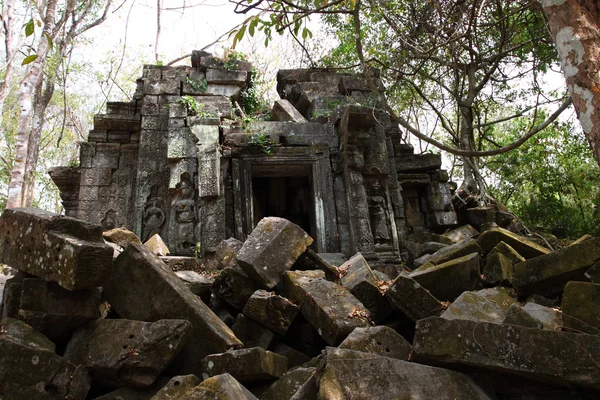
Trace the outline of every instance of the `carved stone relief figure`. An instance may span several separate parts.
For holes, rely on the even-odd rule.
[[[110,208],[109,209],[105,211],[104,215],[100,222],[104,230],[110,230],[115,228],[119,226],[117,213],[114,209]]]
[[[387,245],[391,243],[391,239],[389,231],[389,221],[387,216],[385,199],[380,196],[371,196],[368,198],[369,202],[369,208],[374,241],[376,246]]]
[[[160,230],[166,219],[166,215],[164,207],[164,200],[160,197],[152,197],[150,196],[144,208],[143,217],[143,233],[142,237],[144,242],[146,241],[155,234],[160,234]]]
[[[196,243],[195,235],[196,215],[196,204],[194,198],[195,190],[188,173],[181,174],[181,180],[176,186],[177,194],[172,204],[172,213],[175,217],[175,230],[174,234],[175,238],[175,254],[191,254]]]

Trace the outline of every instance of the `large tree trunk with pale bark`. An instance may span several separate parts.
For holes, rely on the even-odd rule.
[[[579,120],[591,146],[596,160],[600,166],[600,3],[596,0],[541,0],[544,11],[548,18],[548,23],[561,60],[569,92],[578,115]]]

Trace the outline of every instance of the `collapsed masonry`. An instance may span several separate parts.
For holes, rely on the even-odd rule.
[[[215,265],[201,274],[190,271],[174,272],[131,232],[119,229],[103,233],[100,226],[35,209],[7,209],[0,218],[0,260],[19,271],[7,282],[2,301],[0,335],[0,396],[5,400],[37,399],[156,400],[349,400],[383,399],[498,400],[598,399],[600,386],[600,238],[585,237],[555,252],[498,227],[480,233],[468,225],[431,238],[439,249],[415,260],[415,271],[404,271],[393,280],[372,269],[360,253],[337,265],[327,263],[309,248],[314,240],[297,225],[279,217],[264,217],[243,243],[232,238],[221,243]]]
[[[87,142],[81,143],[80,167],[56,167],[49,172],[59,189],[67,215],[101,225],[106,229],[122,226],[132,230],[144,241],[157,232],[174,255],[212,254],[222,240],[232,237],[243,241],[264,216],[284,217],[298,224],[314,238],[313,249],[319,253],[343,253],[347,258],[359,251],[372,263],[391,264],[407,258],[408,234],[440,233],[458,224],[448,187],[448,175],[441,167],[441,156],[432,154],[413,154],[412,146],[404,143],[401,131],[385,112],[378,108],[361,76],[320,70],[281,70],[277,77],[277,89],[282,99],[275,104],[269,121],[253,122],[234,120],[235,102],[242,102],[250,81],[251,65],[246,62],[225,62],[202,52],[193,52],[191,67],[145,66],[133,100],[128,103],[108,103],[106,114],[96,116]],[[186,95],[198,102],[198,107],[185,107]]]

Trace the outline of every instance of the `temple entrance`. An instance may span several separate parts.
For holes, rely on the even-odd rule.
[[[254,221],[256,222],[267,216],[273,216],[285,218],[303,228],[307,233],[311,233],[311,190],[308,177],[275,177],[271,178],[263,177],[254,177],[252,182],[254,193]]]

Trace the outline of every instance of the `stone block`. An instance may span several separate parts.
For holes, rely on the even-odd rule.
[[[36,276],[48,281],[54,281],[67,290],[89,289],[97,286],[111,268],[113,249],[104,243],[101,227],[82,221],[33,208],[6,209],[0,218],[0,233],[3,239],[0,243],[0,261],[16,269]]]
[[[340,272],[337,268],[333,266],[322,257],[320,256],[324,253],[317,253],[309,248],[301,255],[291,269],[294,270],[315,270],[324,271],[326,279],[334,282],[339,283]],[[342,262],[337,265],[344,264]]]
[[[160,107],[159,102],[159,96],[146,95],[143,99],[141,111],[141,116],[147,116],[149,115],[154,116],[158,116]]]
[[[221,241],[215,252],[205,263],[207,270],[212,270],[219,271],[227,267],[237,267],[236,255],[244,243],[234,237]]]
[[[436,242],[426,242],[420,245],[420,251],[418,255],[420,257],[424,255],[431,254],[433,254],[438,251],[447,246],[448,245]]]
[[[148,248],[153,254],[160,256],[166,256],[170,254],[170,250],[164,242],[158,233],[149,238],[143,245]]]
[[[200,373],[199,359],[209,354],[225,351],[242,345],[232,332],[197,296],[193,295],[181,280],[156,256],[148,249],[142,245],[131,243],[115,261],[112,273],[105,281],[103,285],[105,297],[122,318],[150,321],[162,319],[186,319],[192,324],[193,330],[191,342],[179,356],[174,364],[181,373]]]
[[[357,327],[370,325],[369,313],[362,303],[358,300],[344,287],[321,278],[312,278],[295,271],[288,271],[283,281],[288,298],[300,305],[302,315],[315,327],[322,338],[331,345],[337,345],[342,342],[351,331]]]
[[[191,339],[192,326],[187,320],[161,320],[154,322],[147,322],[119,319],[106,319],[97,321],[77,330],[68,344],[65,353],[65,358],[76,365],[84,365],[89,370],[94,384],[107,387],[118,387],[122,386],[143,387],[150,386],[167,366]]]
[[[424,172],[441,168],[441,156],[436,154],[403,154],[400,156],[396,157],[396,168],[398,173],[417,172]]]
[[[230,97],[234,101],[238,99],[241,92],[241,87],[233,85],[225,84],[219,84],[209,83],[206,90],[205,94],[207,95],[220,96]]]
[[[23,322],[6,317],[2,322],[2,332],[0,332],[0,391],[5,399],[50,399],[67,398],[75,400],[84,400],[90,387],[86,368],[80,365],[75,365],[54,353],[54,344],[41,334],[35,331]]]
[[[353,332],[338,346],[338,348],[358,351],[366,353],[376,354],[381,356],[395,358],[403,360],[408,360],[411,349],[411,344],[394,330],[386,326],[375,326],[373,327],[367,327],[355,328]]]
[[[585,335],[499,324],[478,321],[458,320],[448,320],[441,318],[429,318],[417,322],[415,338],[413,344],[413,359],[418,362],[458,368],[467,368],[479,372],[488,371],[495,374],[499,373],[521,377],[554,385],[588,387],[596,390],[600,389],[600,377],[597,360],[600,359],[600,336]]]
[[[141,243],[139,237],[133,232],[125,228],[119,227],[103,232],[103,238],[122,247],[126,247],[130,242]]]
[[[202,104],[202,108],[205,114],[213,114],[217,115],[221,118],[225,118],[232,119],[232,105],[230,101],[227,97],[223,96],[200,96],[202,97],[197,97],[197,101]],[[188,117],[188,126],[195,126],[198,122],[202,122],[203,118],[199,117]]]
[[[287,371],[287,359],[282,356],[263,349],[258,347],[254,348],[235,350],[219,354],[213,354],[206,357],[202,360],[203,368],[203,376],[205,379],[211,376],[219,375],[225,373],[231,374],[234,378],[243,383],[248,383],[272,380],[279,378]]]
[[[234,325],[238,311],[233,307],[224,301],[215,296],[211,296],[209,304],[210,309],[230,328]]]
[[[88,134],[87,140],[90,142],[106,142],[107,140],[108,135],[107,130],[90,130]]]
[[[479,281],[480,271],[480,257],[478,253],[472,253],[465,256],[458,258],[436,265],[428,263],[420,267],[413,272],[409,276],[428,290],[434,296],[442,301],[452,301],[463,292],[475,289]]]
[[[207,400],[211,399],[226,400],[259,400],[233,377],[230,374],[226,373],[220,375],[211,377],[206,379],[200,384],[183,395],[172,400]]]
[[[594,238],[575,245],[569,246],[554,252],[537,257],[515,265],[513,286],[519,295],[524,295],[534,293],[547,296],[560,294],[568,281],[575,280],[586,281],[585,272],[593,265],[600,260],[600,238]]]
[[[18,318],[18,313],[20,305],[20,301],[22,290],[22,284],[24,279],[31,277],[32,276],[18,271],[14,276],[6,281],[2,295],[2,299],[1,316],[0,320],[6,317],[14,318]]]
[[[493,228],[481,234],[478,239],[478,243],[485,252],[489,252],[502,241],[509,245],[514,249],[522,256],[527,259],[537,257],[551,252],[547,249],[528,239],[502,228]]]
[[[220,195],[221,189],[221,162],[220,153],[215,146],[209,151],[200,152],[198,156],[198,171],[197,178],[199,197],[216,197]]]
[[[514,273],[514,269],[513,264],[509,258],[498,252],[493,254],[488,254],[485,265],[482,272],[483,277],[482,277],[485,282],[491,285],[498,285],[502,284],[506,285],[510,285],[512,281]]]
[[[497,288],[485,289],[477,291],[466,292],[459,296],[444,312],[440,317],[448,320],[459,319],[463,319],[482,322],[490,322],[499,324],[503,322],[511,305],[516,302],[506,289],[499,287]]]
[[[211,146],[219,144],[219,127],[211,125],[199,125],[197,124],[190,127],[192,134],[196,137],[198,141],[198,145],[203,146]]]
[[[265,217],[260,221],[246,240],[236,257],[238,263],[243,270],[263,288],[272,289],[280,280],[282,275],[289,270],[298,258],[312,243],[313,239],[297,225],[285,219],[276,217]]]
[[[114,131],[109,131],[107,134],[107,142],[114,143],[121,143],[123,144],[130,143],[131,133],[130,131],[116,131],[112,130]]]
[[[318,392],[316,397],[320,400],[353,399],[405,399],[468,400],[493,400],[496,396],[489,395],[482,389],[467,375],[453,371],[356,351],[344,349],[327,348],[316,377]]]
[[[18,314],[18,318],[45,335],[52,340],[68,338],[76,328],[100,317],[100,292],[97,288],[72,291],[64,289],[54,282],[47,282],[41,279],[31,278],[23,279]]]
[[[563,327],[563,316],[560,311],[554,308],[545,306],[531,302],[527,302],[523,307],[518,303],[514,303],[508,310],[503,323],[519,325],[551,330],[561,330]]]
[[[183,271],[175,271],[175,273],[188,287],[192,293],[202,298],[205,303],[210,299],[210,295],[211,293],[210,289],[215,280],[215,276],[209,276],[205,274],[204,275],[194,271],[188,270]]]
[[[206,79],[209,84],[232,85],[240,87],[244,86],[248,78],[248,72],[235,70],[230,71],[223,69],[207,68],[206,73]]]
[[[287,366],[289,371],[290,370],[295,367],[300,366],[311,360],[308,356],[301,352],[277,340],[275,343],[271,345],[269,350],[273,352],[283,356],[287,358],[288,362]]]
[[[564,321],[564,327],[575,332],[582,332],[594,335],[600,336],[600,284],[571,281],[565,287],[561,304],[562,313]]]
[[[596,283],[600,283],[600,261],[597,262],[593,264],[585,273],[585,277],[589,279],[591,282]]]
[[[314,357],[318,356],[327,344],[321,336],[316,328],[300,313],[295,319],[287,333],[281,339],[282,343],[302,353],[309,357]]]
[[[264,290],[256,290],[248,300],[243,310],[244,315],[248,317],[281,335],[284,335],[293,321],[299,311],[299,307],[284,297],[277,295],[273,292],[268,292]]]
[[[175,376],[169,382],[156,393],[150,400],[172,400],[180,398],[183,400],[187,392],[191,390],[202,382],[202,380],[193,374],[189,374],[191,375]]]
[[[516,250],[506,243],[501,241],[487,254],[488,257],[496,253],[502,254],[506,257],[512,262],[513,266],[521,262],[525,262],[525,258],[520,255]]]
[[[373,271],[366,260],[361,253],[357,253],[338,268],[343,275],[341,279],[341,284],[351,292],[369,311],[371,319],[377,323],[392,313],[392,308],[388,301],[383,295],[383,285],[389,284],[390,278],[386,275],[378,271]]]
[[[471,238],[475,238],[480,233],[470,225],[465,225],[458,228],[452,230],[443,234],[443,236],[448,238],[455,243],[457,243],[463,240]]]
[[[288,100],[282,99],[284,100],[276,100],[271,111],[271,119],[274,121],[287,121],[299,123],[304,123],[308,122],[292,104]]]
[[[95,397],[94,400],[151,400],[158,391],[166,382],[164,382],[164,378],[158,378],[153,385],[143,388],[137,388],[123,387],[110,392],[98,397]]]
[[[298,368],[285,374],[268,388],[265,392],[260,395],[260,400],[273,400],[290,399],[311,376],[316,372],[316,368],[313,367],[309,368]]]
[[[225,301],[237,309],[242,310],[248,300],[258,288],[258,285],[243,272],[239,267],[235,266],[236,267],[225,267],[216,278],[211,288],[212,293],[217,297]]]
[[[235,334],[243,343],[245,348],[260,347],[266,350],[269,348],[275,336],[275,333],[263,325],[262,325],[241,313],[238,314],[235,322],[232,326],[232,329]]]
[[[394,309],[402,311],[408,317],[413,321],[432,316],[439,316],[444,309],[444,305],[427,290],[414,280],[402,272],[391,284],[384,294]]]
[[[481,248],[475,239],[466,239],[455,244],[445,247],[430,255],[426,255],[414,260],[415,267],[419,267],[427,263],[438,265],[454,259],[459,258],[474,253],[481,253]]]
[[[197,140],[195,136],[190,132],[190,128],[183,128],[179,129],[168,129],[167,148],[167,158],[172,159],[189,158],[197,156],[197,147],[196,149]]]

